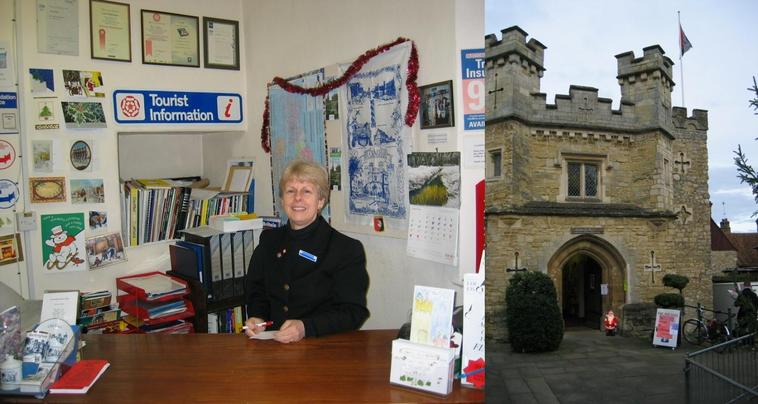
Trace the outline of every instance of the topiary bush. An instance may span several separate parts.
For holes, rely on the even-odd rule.
[[[682,290],[687,286],[689,282],[689,278],[685,276],[673,274],[666,274],[663,278],[663,284],[668,287],[678,289],[680,294],[682,294]]]
[[[663,294],[656,295],[654,299],[656,305],[663,308],[680,308],[684,306],[684,298],[681,294],[671,293],[661,293]]]
[[[552,281],[546,274],[537,272],[520,272],[510,279],[506,292],[506,323],[512,348],[516,352],[543,352],[557,350],[562,340],[564,331],[562,318],[558,304],[556,290]]]

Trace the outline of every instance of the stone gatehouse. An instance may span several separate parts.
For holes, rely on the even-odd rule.
[[[689,276],[690,284],[685,290],[686,304],[712,304],[712,288],[708,273],[711,261],[707,147],[708,112],[695,109],[689,117],[685,108],[672,107],[672,62],[658,45],[646,47],[639,58],[632,51],[616,55],[622,97],[618,109],[612,109],[612,100],[599,97],[597,88],[571,86],[567,95],[556,95],[554,103],[547,103],[546,94],[540,92],[540,81],[546,69],[543,63],[546,47],[516,26],[504,29],[500,40],[494,35],[486,36],[486,241],[487,335],[489,339],[505,339],[505,287],[516,269],[546,272],[553,280],[558,291],[559,304],[567,323],[599,327],[602,314],[610,309],[622,314],[625,304],[650,303],[656,294],[676,291],[663,286],[662,278],[667,272]]]

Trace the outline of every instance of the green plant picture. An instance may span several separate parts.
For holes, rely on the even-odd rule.
[[[456,208],[460,208],[460,152],[419,152],[408,155],[408,166],[409,200],[412,205],[434,206]]]

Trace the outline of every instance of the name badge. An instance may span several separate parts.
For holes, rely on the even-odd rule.
[[[314,255],[308,252],[303,250],[299,250],[299,256],[300,256],[313,262],[317,262],[317,256]]]

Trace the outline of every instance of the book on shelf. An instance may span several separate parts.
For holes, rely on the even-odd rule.
[[[81,360],[73,365],[63,376],[50,386],[50,394],[85,394],[111,365],[107,360],[91,359],[89,360]]]

